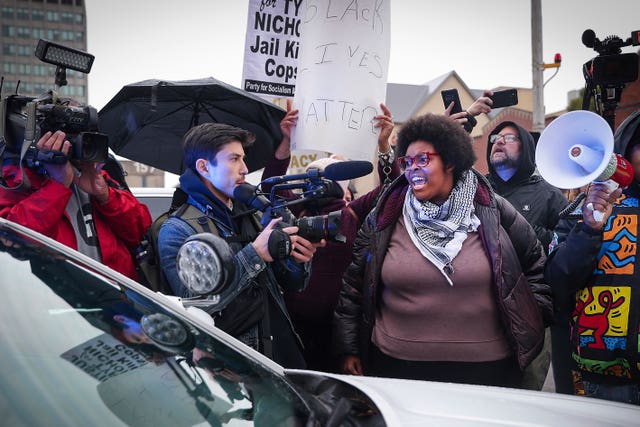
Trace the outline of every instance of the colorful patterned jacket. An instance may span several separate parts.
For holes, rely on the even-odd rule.
[[[638,188],[636,183],[624,192],[614,205],[613,212],[601,232],[592,231],[581,221],[562,220],[557,229],[558,243],[552,250],[546,265],[545,278],[552,287],[556,298],[556,307],[562,307],[569,312],[573,358],[582,374],[605,381],[607,376],[616,381],[640,382],[640,344],[638,339],[640,332],[640,263],[637,254],[638,220],[639,210]]]

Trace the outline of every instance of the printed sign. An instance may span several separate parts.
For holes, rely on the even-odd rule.
[[[102,334],[78,346],[63,353],[61,357],[87,373],[101,382],[113,377],[138,368],[148,363],[144,356],[136,351],[130,348],[111,336],[106,334]]]
[[[242,85],[245,91],[254,93],[263,98],[273,102],[281,98],[290,98],[294,96],[297,70],[297,60],[299,49],[300,25],[299,15],[302,11],[303,0],[250,0],[247,25]]]
[[[292,149],[311,149],[339,154],[352,159],[373,160],[378,131],[374,127],[374,116],[381,113],[378,105],[385,100],[390,46],[390,0],[304,0],[301,13],[300,45],[294,107],[300,110],[298,122],[292,133]]]

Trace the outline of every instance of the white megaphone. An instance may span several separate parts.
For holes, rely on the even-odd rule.
[[[619,186],[625,188],[629,186],[635,177],[631,164],[623,157],[613,152],[614,144],[614,136],[608,123],[601,116],[589,111],[580,110],[567,113],[562,115],[550,123],[541,134],[537,144],[535,157],[538,170],[542,177],[550,184],[561,189],[571,189],[578,188],[593,182],[607,182],[613,190]],[[602,221],[602,213],[594,210],[594,218],[598,221]]]

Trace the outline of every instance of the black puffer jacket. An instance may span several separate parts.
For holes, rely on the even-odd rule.
[[[544,326],[551,321],[553,312],[551,290],[543,281],[543,270],[546,256],[530,225],[507,201],[493,192],[484,178],[478,174],[479,184],[475,199],[476,213],[482,224],[479,230],[493,269],[497,301],[504,330],[521,368],[527,366],[541,350],[544,336]],[[343,278],[343,285],[334,317],[334,349],[338,355],[355,355],[360,357],[366,369],[369,357],[370,341],[378,301],[383,287],[380,281],[382,265],[393,229],[402,211],[403,203],[408,184],[404,175],[394,181],[381,197],[375,209],[370,213],[358,234],[354,247],[354,257]]]
[[[492,144],[487,144],[487,151],[486,155],[489,173],[487,177],[496,193],[507,199],[527,220],[532,225],[546,252],[553,236],[553,231],[559,220],[559,214],[569,203],[560,190],[547,183],[540,175],[535,172],[535,143],[532,135],[525,129],[513,122],[505,121],[498,125],[489,136],[499,133],[505,126],[511,126],[517,129],[521,143],[520,158],[520,164],[517,171],[509,180],[505,181],[497,174],[490,160]]]

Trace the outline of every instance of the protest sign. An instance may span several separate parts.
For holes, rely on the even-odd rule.
[[[133,349],[123,344],[111,336],[106,334],[102,334],[81,344],[63,353],[61,357],[74,365],[101,382],[113,377],[138,368],[148,363],[144,356]]]
[[[300,39],[294,108],[300,109],[298,122],[292,133],[292,149],[312,149],[339,154],[352,159],[373,160],[378,131],[374,127],[373,117],[380,112],[379,104],[385,100],[390,46],[390,0],[304,0],[301,13]]]
[[[272,102],[285,98],[293,97],[295,89],[300,32],[299,34],[300,21],[299,16],[302,11],[303,0],[250,0],[249,5],[246,36],[242,86],[245,91],[254,93]],[[274,102],[280,104],[283,102]]]

